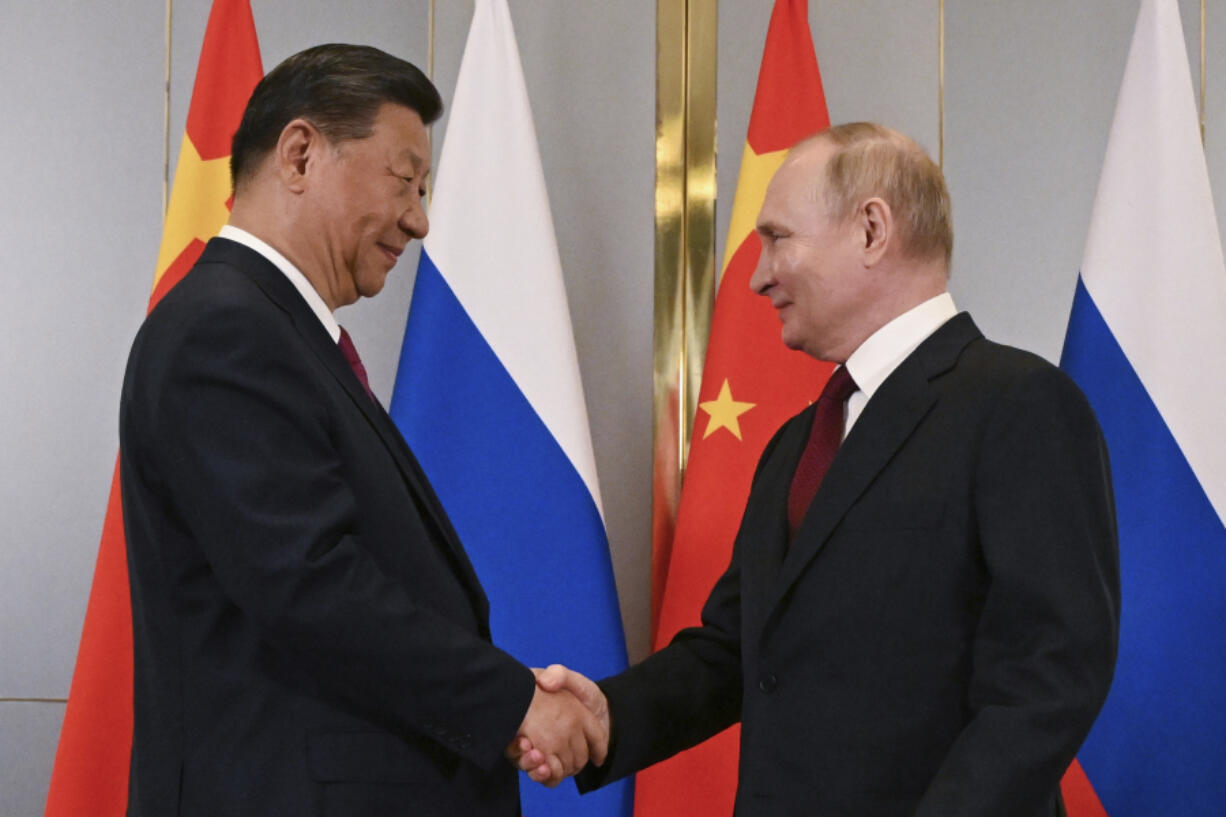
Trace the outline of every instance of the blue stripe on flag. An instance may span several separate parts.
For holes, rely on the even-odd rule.
[[[1119,523],[1122,578],[1121,644],[1116,674],[1110,696],[1078,758],[1110,817],[1147,817],[1160,814],[1218,814],[1226,801],[1226,734],[1219,728],[1226,702],[1226,530],[1154,404],[1079,277],[1061,365],[1082,387],[1099,417],[1111,455]],[[1211,360],[1223,350],[1187,350]]]
[[[627,657],[606,535],[600,514],[585,483],[477,329],[424,249],[421,255],[390,412],[420,462],[453,523],[491,602],[491,626],[495,643],[531,667],[561,662],[597,680],[626,668]],[[522,792],[525,817],[555,814],[629,815],[632,802],[624,781],[583,797],[581,805],[571,782],[550,791],[524,778]]]

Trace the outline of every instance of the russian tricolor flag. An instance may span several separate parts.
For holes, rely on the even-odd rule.
[[[531,112],[506,0],[477,0],[439,163],[439,179],[430,207],[431,228],[421,255],[390,411],[438,493],[490,598],[494,642],[532,667],[558,662],[598,679],[626,668],[627,658],[570,318]],[[629,815],[632,798],[629,782],[580,798],[572,783],[550,791],[522,777],[525,817],[548,815]]]
[[[1226,813],[1226,367],[1226,274],[1199,130],[1177,0],[1143,0],[1113,123],[1061,363],[1086,392],[1103,426],[1112,459],[1120,534],[1123,600],[1119,659],[1112,693],[1078,758],[1108,817],[1151,817],[1155,815],[1216,815]]]

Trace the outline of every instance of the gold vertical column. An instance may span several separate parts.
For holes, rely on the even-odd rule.
[[[938,5],[938,122],[939,167],[944,168],[944,133],[945,107],[944,103],[945,83],[945,0],[939,0]]]
[[[716,108],[717,0],[657,0],[657,111],[656,130],[653,469],[653,616],[654,620],[671,541],[708,338],[715,286]]]

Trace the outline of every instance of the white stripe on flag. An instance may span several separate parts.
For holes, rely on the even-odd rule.
[[[438,182],[430,208],[431,229],[424,245],[474,323],[571,461],[603,513],[569,311],[532,116],[510,15],[505,0],[478,0],[463,58],[439,163]],[[499,150],[488,149],[492,137]]]
[[[1144,0],[1127,64],[1098,189],[1081,272],[1087,289],[1175,438],[1219,516],[1226,522],[1226,459],[1221,450],[1221,430],[1226,419],[1226,381],[1220,364],[1226,354],[1226,272],[1202,145],[1179,12],[1176,0]]]

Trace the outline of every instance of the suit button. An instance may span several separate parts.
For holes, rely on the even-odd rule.
[[[773,674],[764,672],[760,675],[758,687],[763,693],[770,694],[776,689],[778,682],[777,677]]]

